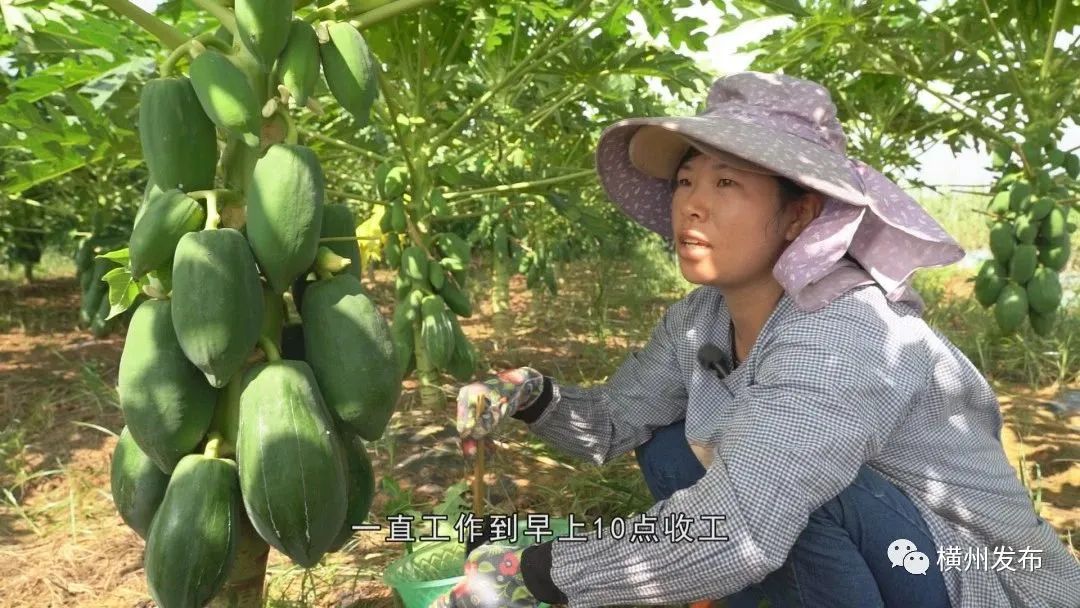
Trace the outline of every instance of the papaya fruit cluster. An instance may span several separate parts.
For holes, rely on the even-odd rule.
[[[327,203],[325,177],[315,151],[292,140],[265,137],[275,113],[263,111],[280,92],[277,116],[291,97],[302,105],[314,96],[320,64],[329,90],[343,108],[365,122],[376,93],[372,58],[358,30],[345,23],[321,24],[328,37],[321,43],[314,27],[293,17],[292,2],[235,1],[236,34],[231,53],[194,45],[187,75],[166,74],[147,83],[140,96],[139,134],[150,179],[128,243],[131,277],[151,277],[162,289],[147,293],[132,316],[119,366],[118,391],[125,423],[112,460],[111,491],[123,521],[146,540],[145,569],[150,591],[159,607],[202,606],[223,588],[233,566],[244,516],[260,537],[302,567],[313,567],[326,553],[340,550],[367,515],[375,493],[374,473],[364,442],[381,438],[398,401],[402,371],[390,326],[361,284],[357,243],[338,240],[321,246],[320,238],[354,236],[357,224],[349,207]],[[287,348],[288,326],[302,336],[302,348]],[[259,91],[259,82],[280,84],[278,91]]]
[[[380,217],[379,232],[386,237],[386,243],[382,253],[388,266],[397,270],[392,332],[401,368],[406,375],[417,368],[415,344],[422,344],[432,368],[446,370],[459,381],[470,380],[477,366],[477,354],[460,327],[457,317],[472,317],[472,307],[467,291],[468,268],[471,262],[471,247],[467,241],[453,231],[434,235],[430,248],[416,244],[417,240],[412,238],[405,206],[410,196],[406,191],[404,167],[383,164],[375,172],[376,193],[387,202],[387,211]],[[432,209],[439,209],[444,203],[440,194],[432,192]]]
[[[109,319],[110,305],[107,285],[102,279],[108,271],[115,267],[113,263],[97,256],[113,249],[118,243],[115,239],[111,240],[97,235],[92,235],[80,240],[74,258],[76,269],[76,277],[79,283],[81,296],[79,315],[79,320],[82,325],[88,327],[94,336],[100,338],[116,331],[130,313]]]
[[[1063,293],[1058,273],[1064,269],[1070,256],[1070,237],[1077,227],[1068,221],[1068,196],[1080,173],[1080,159],[1076,154],[1063,152],[1044,133],[1041,137],[1035,134],[1021,148],[1021,159],[1028,169],[1009,163],[1015,152],[1009,146],[995,152],[996,162],[1006,167],[1005,175],[995,186],[988,210],[991,215],[989,241],[992,258],[982,264],[975,279],[974,296],[983,307],[993,307],[996,323],[1006,333],[1015,332],[1027,319],[1036,335],[1048,336],[1053,333]]]

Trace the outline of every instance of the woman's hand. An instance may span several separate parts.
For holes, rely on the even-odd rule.
[[[494,378],[466,385],[459,392],[457,404],[457,429],[467,447],[488,435],[507,417],[531,405],[543,392],[543,374],[529,367],[522,367],[501,372]]]
[[[431,608],[535,608],[540,603],[527,588],[521,573],[520,565],[523,548],[502,544],[484,544],[472,551],[467,558],[464,566],[465,578],[450,591],[436,599]]]

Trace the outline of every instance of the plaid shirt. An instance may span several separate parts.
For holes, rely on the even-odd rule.
[[[763,327],[746,361],[723,379],[697,362],[697,349],[709,342],[730,354],[729,313],[718,289],[703,285],[667,309],[642,351],[633,352],[605,384],[589,388],[553,385],[552,399],[528,428],[561,451],[600,464],[647,441],[655,429],[685,418],[687,439],[711,453],[704,477],[656,504],[642,517],[628,518],[625,538],[614,538],[605,522],[601,534],[574,529],[586,541],[556,541],[552,550],[552,579],[569,598],[569,608],[637,603],[666,604],[724,597],[739,591],[781,567],[812,512],[849,486],[864,463],[905,491],[922,514],[939,549],[930,566],[942,568],[953,608],[1010,606],[1080,608],[1080,565],[1048,524],[1034,513],[1032,502],[1000,445],[1001,414],[995,393],[971,362],[906,304],[889,302],[877,285],[855,288],[816,312],[801,312],[785,293]],[[632,524],[652,521],[656,536],[630,543]],[[663,531],[680,519],[690,522],[682,539]],[[965,558],[988,552],[988,563]],[[727,541],[696,540],[726,534]]]

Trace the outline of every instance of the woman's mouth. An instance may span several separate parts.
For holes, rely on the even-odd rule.
[[[709,251],[711,247],[703,242],[690,239],[685,239],[680,241],[679,248],[679,255],[682,257],[692,261],[696,261],[703,259],[709,255]]]

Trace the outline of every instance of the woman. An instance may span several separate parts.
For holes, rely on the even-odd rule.
[[[675,241],[682,274],[700,287],[666,311],[643,350],[631,354],[606,384],[591,388],[567,387],[527,366],[463,388],[458,400],[458,430],[471,443],[511,416],[564,452],[601,464],[634,448],[656,503],[647,513],[659,535],[654,542],[634,542],[589,532],[583,542],[553,541],[518,550],[495,543],[482,545],[468,555],[465,580],[436,605],[491,607],[565,603],[572,607],[675,603],[727,597],[729,606],[755,606],[759,594],[780,607],[904,607],[1080,606],[1080,566],[1033,507],[1001,447],[999,404],[985,380],[957,348],[921,320],[922,302],[909,284],[915,269],[954,263],[964,252],[917,204],[881,174],[843,154],[845,139],[827,90],[815,83],[782,75],[739,73],[714,82],[704,112],[694,117],[642,118],[619,122],[605,131],[598,144],[597,170],[608,195],[638,222]]]

